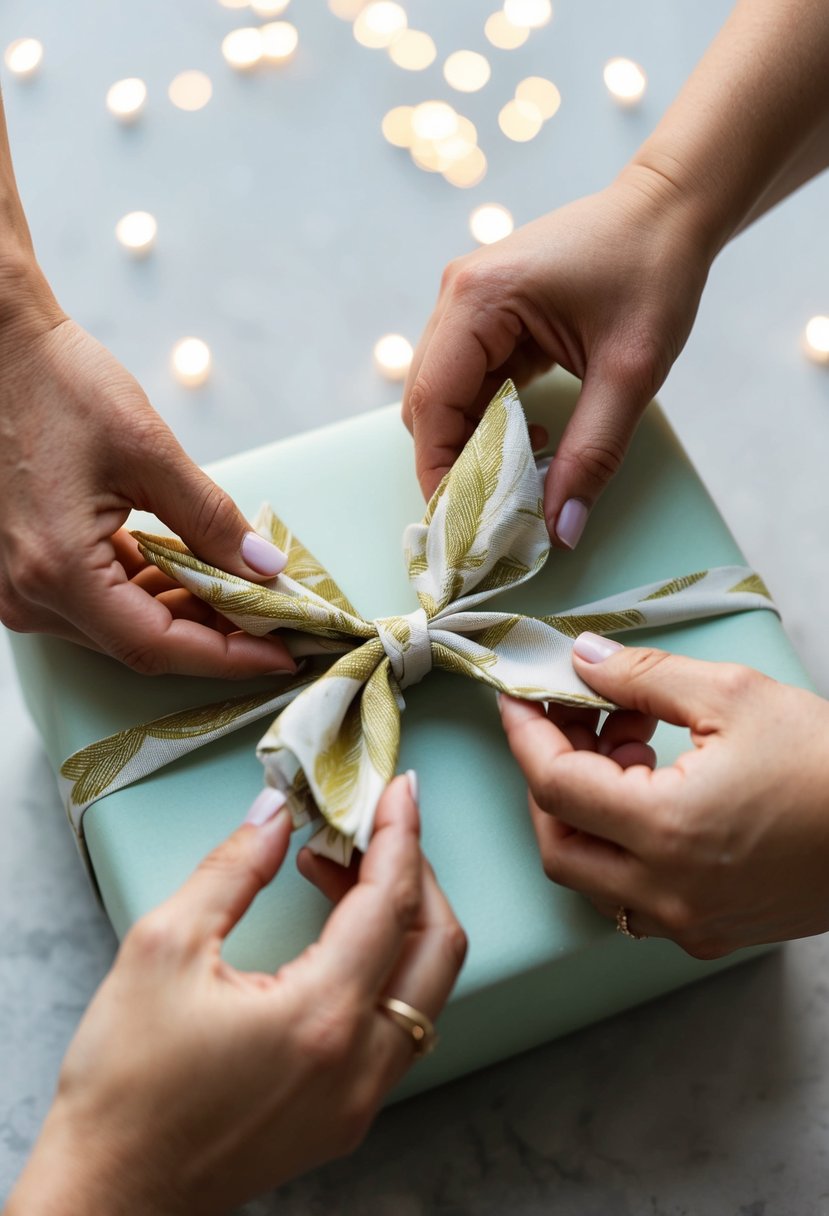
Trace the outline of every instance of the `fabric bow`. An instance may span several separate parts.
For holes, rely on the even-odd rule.
[[[774,606],[760,577],[743,567],[722,567],[660,582],[555,615],[536,617],[481,610],[481,602],[532,577],[548,559],[549,543],[543,512],[540,474],[533,455],[523,410],[512,382],[507,382],[489,405],[476,431],[430,501],[422,521],[404,530],[405,561],[420,606],[404,614],[365,621],[330,575],[267,506],[255,521],[257,530],[289,554],[285,571],[267,584],[254,584],[200,562],[176,539],[135,533],[143,555],[246,632],[260,636],[279,628],[294,657],[314,655],[305,670],[273,692],[166,717],[90,746],[69,759],[62,770],[70,802],[76,809],[193,748],[278,708],[282,709],[257,746],[268,784],[285,792],[295,827],[322,818],[322,827],[310,843],[316,850],[347,864],[353,847],[366,848],[380,795],[395,772],[399,750],[402,690],[424,678],[434,666],[526,699],[613,709],[576,676],[571,663],[572,639],[585,630],[606,633]],[[124,764],[122,737],[143,731]]]

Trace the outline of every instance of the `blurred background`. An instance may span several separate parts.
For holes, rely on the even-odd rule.
[[[395,375],[429,316],[445,263],[479,243],[608,183],[658,120],[732,6],[724,0],[554,0],[454,0],[402,0],[409,34],[394,3],[360,14],[360,0],[147,0],[134,4],[89,0],[4,0],[0,12],[0,71],[17,176],[40,260],[63,306],[129,366],[192,455],[202,462],[393,401],[401,391]],[[822,1026],[819,972],[828,954],[819,941],[803,944],[392,1111],[357,1158],[286,1190],[278,1205],[285,1212],[503,1213],[743,1213],[748,1216],[829,1211],[816,1136],[828,1108],[829,1049]],[[829,638],[821,625],[829,602],[829,372],[803,344],[809,318],[829,312],[829,177],[800,192],[727,249],[714,268],[694,333],[659,398],[753,566],[762,572],[782,608],[785,623],[821,691],[829,693]],[[1,747],[10,781],[0,887],[4,933],[0,949],[0,1191],[18,1171],[46,1108],[63,1047],[114,950],[110,933],[90,899],[67,832],[56,834],[57,797],[16,693],[4,644],[0,638]],[[389,333],[405,339],[374,349]]]

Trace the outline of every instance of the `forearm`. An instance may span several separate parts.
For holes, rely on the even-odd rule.
[[[829,54],[829,5],[823,0],[741,0],[669,110],[627,167],[633,172],[650,171],[691,211],[699,234],[712,258],[734,235],[829,163],[829,90],[826,84],[826,65]]]
[[[58,324],[64,317],[37,263],[28,226],[15,179],[2,99],[0,95],[0,358],[4,357],[8,350],[26,338]]]

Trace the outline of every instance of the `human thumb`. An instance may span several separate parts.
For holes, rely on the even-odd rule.
[[[598,693],[622,707],[655,717],[678,726],[697,727],[704,717],[709,726],[715,726],[725,704],[722,674],[729,665],[695,660],[650,648],[628,648],[608,638],[587,631],[574,640],[573,665],[578,675]]]
[[[223,938],[239,920],[260,890],[270,882],[280,868],[287,852],[292,826],[284,795],[274,789],[266,788],[260,792],[248,812],[243,826],[219,844],[199,865],[183,885],[166,901],[171,920],[181,929],[183,938],[192,941],[203,941],[215,936]]]
[[[288,557],[281,549],[253,531],[232,498],[191,460],[170,435],[170,447],[149,472],[145,468],[142,480],[142,495],[151,511],[179,536],[193,553],[203,561],[229,573],[254,581],[273,577],[284,569]]]
[[[650,383],[646,378],[619,374],[619,370],[593,364],[588,369],[575,409],[559,444],[546,479],[544,499],[544,512],[551,541],[562,548],[575,549],[587,524],[590,511],[620,466],[642,414],[651,398]]]

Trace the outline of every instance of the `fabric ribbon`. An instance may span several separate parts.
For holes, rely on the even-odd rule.
[[[520,698],[613,709],[576,676],[571,663],[572,640],[585,629],[604,634],[774,606],[760,577],[743,566],[721,567],[664,580],[550,616],[535,617],[482,610],[482,602],[531,578],[546,562],[550,547],[542,506],[542,480],[532,452],[525,417],[514,386],[508,381],[489,405],[476,431],[430,501],[422,521],[404,530],[405,561],[420,606],[406,614],[364,620],[326,570],[266,505],[254,527],[289,554],[285,571],[267,584],[255,584],[202,563],[177,539],[134,533],[144,556],[247,633],[261,636],[278,628],[292,655],[308,659],[299,675],[282,679],[275,690],[181,712],[116,734],[74,753],[61,768],[61,783],[71,820],[80,838],[83,812],[92,802],[248,722],[280,711],[257,746],[268,784],[285,792],[295,828],[313,820],[323,824],[309,844],[316,850],[347,864],[353,847],[366,848],[380,795],[394,774],[399,751],[402,690],[426,677],[433,667],[468,677]]]

